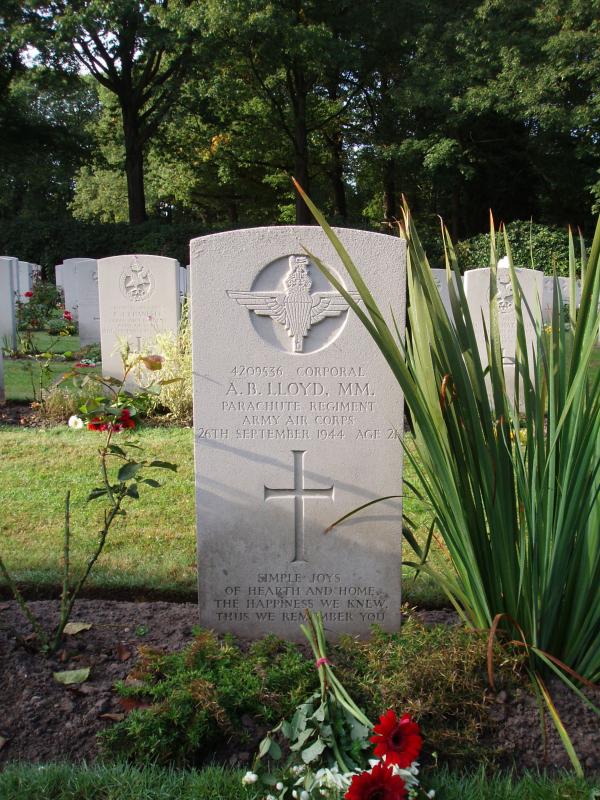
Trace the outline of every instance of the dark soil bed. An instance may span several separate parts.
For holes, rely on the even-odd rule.
[[[8,401],[4,404],[0,404],[0,426],[5,425],[27,427],[41,427],[43,423],[38,411],[32,407],[30,403],[20,403]]]
[[[92,629],[66,638],[65,648],[57,657],[45,660],[16,642],[15,631],[24,637],[30,632],[15,603],[10,601],[0,603],[0,765],[16,759],[40,763],[54,760],[93,761],[98,755],[95,734],[126,712],[112,689],[114,682],[127,676],[135,664],[140,646],[158,647],[165,650],[179,649],[189,642],[198,619],[196,605],[187,603],[147,602],[136,603],[99,600],[79,600],[71,620],[92,623]],[[569,768],[569,761],[548,719],[546,724],[548,739],[545,749],[536,700],[524,691],[513,696],[501,692],[489,697],[490,733],[485,743],[499,749],[503,763],[514,761],[517,768]],[[581,761],[590,772],[600,772],[600,726],[598,718],[570,692],[554,682],[550,684],[553,696]],[[76,687],[66,687],[53,680],[54,671],[91,667],[90,680]],[[31,604],[34,611],[49,628],[57,612],[58,601],[38,601]],[[452,613],[431,611],[418,614],[422,621],[429,624],[452,624]],[[593,693],[593,702],[600,705],[600,690]],[[236,753],[227,756],[230,763],[236,761]],[[243,753],[237,760],[242,762],[249,754]]]

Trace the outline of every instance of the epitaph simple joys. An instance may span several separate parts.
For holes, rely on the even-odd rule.
[[[319,228],[298,226],[241,230],[199,238],[191,242],[191,291],[200,617],[203,625],[251,637],[270,632],[297,639],[306,609],[322,612],[329,632],[366,634],[374,623],[393,631],[400,623],[401,535],[401,499],[376,504],[325,534],[327,526],[356,507],[386,495],[401,495],[403,396],[385,360],[344,298],[330,285],[306,251],[324,260],[355,299],[359,298],[330,242]],[[405,242],[392,236],[340,229],[338,234],[390,322],[392,312],[399,323],[405,318]]]

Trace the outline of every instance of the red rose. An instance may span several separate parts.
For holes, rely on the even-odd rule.
[[[401,777],[394,775],[391,768],[378,763],[370,772],[366,771],[354,776],[348,790],[344,796],[345,800],[403,800],[408,797],[405,784]]]
[[[418,758],[423,743],[418,725],[412,721],[406,713],[399,720],[394,711],[390,709],[380,717],[379,724],[374,726],[374,735],[369,740],[376,745],[374,749],[374,755],[380,758],[385,758],[386,764],[391,765],[395,764],[402,768],[408,767],[412,762]]]
[[[63,318],[67,321],[72,321],[73,318],[71,312],[70,312],[67,310],[65,310],[63,314]]]
[[[27,291],[25,292],[24,293],[24,297],[30,298],[33,296],[33,292],[31,291]]]

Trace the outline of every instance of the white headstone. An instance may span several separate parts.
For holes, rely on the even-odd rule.
[[[78,320],[78,311],[79,299],[77,293],[77,279],[76,268],[78,263],[87,260],[81,257],[73,258],[64,259],[60,269],[61,286],[63,290],[64,300],[64,306],[67,311],[70,312],[74,320]]]
[[[542,306],[543,320],[545,324],[551,324],[552,320],[553,297],[554,285],[554,278],[551,276],[544,276],[543,283],[543,302]],[[563,306],[569,306],[570,300],[570,279],[566,277],[558,277],[558,286],[560,290],[560,300]],[[581,297],[581,283],[577,280],[576,293],[576,307],[579,308]]]
[[[202,625],[255,637],[269,631],[293,639],[299,637],[305,608],[323,612],[326,628],[333,633],[367,634],[373,622],[394,631],[400,624],[401,534],[401,500],[377,504],[325,534],[328,525],[354,508],[384,495],[401,495],[403,396],[388,366],[363,325],[304,252],[303,245],[335,270],[347,289],[354,290],[337,255],[320,228],[295,226],[232,231],[191,241],[191,295],[200,616]],[[385,314],[391,306],[400,325],[405,317],[405,242],[386,235],[343,229],[337,231]]]
[[[93,259],[80,259],[75,266],[75,278],[78,312],[78,322],[80,345],[83,346],[100,342],[100,319],[97,262]]]
[[[122,363],[120,355],[120,342],[127,340],[132,352],[148,352],[153,350],[156,334],[168,331],[177,333],[180,308],[178,282],[178,262],[174,259],[150,255],[123,255],[101,259],[97,261],[98,276],[102,363],[103,374],[122,377]]]
[[[18,266],[17,270],[18,284],[18,300],[25,303],[29,302],[29,298],[25,295],[33,289],[33,265],[28,262],[20,261],[17,262]]]
[[[4,374],[3,350],[1,341],[0,344],[0,404],[3,404],[5,401]]]
[[[499,330],[508,398],[514,397],[515,389],[515,357],[517,342],[517,324],[510,270],[500,262],[497,271],[497,295]],[[487,352],[484,331],[484,325],[490,337],[490,303],[489,299],[490,285],[490,268],[468,270],[464,276],[464,286],[466,298],[478,343],[483,367],[487,366]],[[530,269],[517,268],[516,273],[522,292],[522,310],[526,341],[531,348],[530,353],[535,351],[537,339],[535,329],[535,319],[542,301],[543,291],[543,273]]]
[[[16,316],[15,311],[16,289],[16,283],[15,278],[18,271],[18,260],[11,257],[0,257],[0,344],[8,347],[12,349],[16,347]]]
[[[180,300],[182,304],[187,297],[188,293],[188,268],[190,267],[179,266],[179,288]]]
[[[432,269],[431,271],[434,282],[438,289],[442,302],[450,320],[453,320],[453,313],[450,300],[449,286],[446,271],[445,269]],[[453,272],[451,279],[454,283],[457,280]]]
[[[55,266],[55,282],[56,286],[62,289],[63,287],[63,279],[62,275],[63,267],[62,263]]]

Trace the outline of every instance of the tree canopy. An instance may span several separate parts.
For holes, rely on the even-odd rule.
[[[0,172],[5,190],[0,200],[0,217],[8,221],[34,216],[139,223],[150,217],[168,222],[198,222],[203,228],[312,221],[305,206],[291,189],[292,174],[336,223],[388,229],[398,214],[403,193],[427,229],[442,215],[455,237],[463,238],[485,230],[489,207],[501,220],[528,219],[555,225],[589,226],[600,205],[600,0],[400,0],[371,0],[367,3],[337,0],[6,0],[0,18]]]

